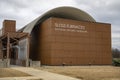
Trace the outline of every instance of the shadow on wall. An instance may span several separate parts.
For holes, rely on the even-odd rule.
[[[35,26],[31,33],[30,46],[30,54],[29,55],[30,59],[35,60],[35,61],[38,60],[39,56],[38,58],[39,55],[38,53],[39,45],[39,38],[40,40],[39,36],[40,32],[40,28],[39,27],[41,26]]]

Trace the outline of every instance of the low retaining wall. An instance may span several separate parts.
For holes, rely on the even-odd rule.
[[[10,59],[0,59],[0,68],[6,68],[10,66]]]
[[[41,64],[40,61],[35,61],[29,60],[29,66],[32,67],[40,67]]]

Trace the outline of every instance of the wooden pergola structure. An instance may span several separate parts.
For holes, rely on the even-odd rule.
[[[0,52],[2,56],[2,59],[10,59],[11,58],[10,54],[12,53],[10,49],[11,49],[11,47],[15,45],[19,45],[19,41],[25,38],[27,38],[28,42],[29,43],[30,41],[30,37],[28,33],[25,33],[21,32],[23,33],[19,32],[9,32],[7,33],[3,34],[5,35],[0,36],[0,43],[1,49],[0,47]],[[29,45],[28,43],[27,48],[27,53],[26,53],[29,60]],[[21,54],[22,54],[22,53],[21,52]],[[14,54],[14,56],[15,56],[15,55]]]

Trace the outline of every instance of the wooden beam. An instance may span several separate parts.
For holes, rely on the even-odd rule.
[[[10,44],[15,44],[16,43],[17,45],[19,41],[16,41]]]
[[[10,43],[9,32],[7,35],[7,59],[9,59],[9,55]]]
[[[11,37],[11,39],[12,39],[16,41],[20,41],[18,39],[14,38]]]
[[[4,39],[5,37],[6,39],[6,35],[4,35],[0,37],[0,40]]]

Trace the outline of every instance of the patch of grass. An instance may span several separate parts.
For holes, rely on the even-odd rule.
[[[8,68],[0,68],[0,78],[7,77],[19,77],[32,76],[28,74],[27,73],[23,73],[23,72],[12,69]]]
[[[66,66],[62,67],[58,66],[48,66],[44,67],[40,67],[36,69],[41,69],[47,71],[56,73],[64,75],[73,77],[84,80],[120,80],[120,67],[108,66]]]
[[[45,80],[43,79],[27,79],[30,80]]]

